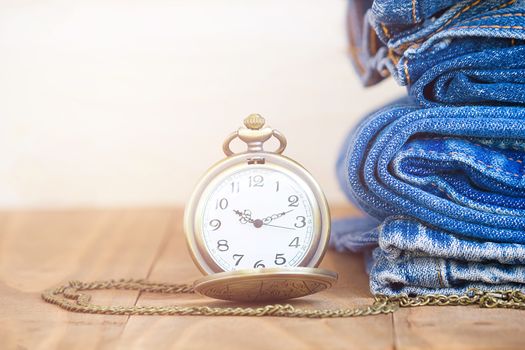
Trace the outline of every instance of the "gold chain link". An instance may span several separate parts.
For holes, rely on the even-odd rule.
[[[473,288],[463,295],[452,295],[432,294],[412,297],[405,294],[394,296],[375,295],[373,305],[353,308],[327,309],[304,309],[296,308],[289,304],[272,304],[260,307],[219,307],[197,306],[108,306],[92,304],[90,295],[80,292],[90,290],[130,290],[166,294],[182,294],[195,293],[190,285],[181,284],[156,283],[138,279],[113,280],[89,282],[71,281],[66,285],[46,291],[41,296],[47,302],[57,305],[66,310],[74,312],[96,314],[123,315],[190,315],[213,316],[264,316],[310,318],[338,318],[364,316],[393,313],[400,307],[434,306],[477,305],[483,308],[508,308],[525,310],[525,293],[518,290],[507,290],[491,292],[486,292]]]

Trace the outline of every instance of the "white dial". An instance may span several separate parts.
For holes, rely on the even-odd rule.
[[[315,226],[312,205],[309,200],[310,188],[300,178],[275,169],[259,165],[253,165],[222,177],[211,190],[205,200],[202,225],[203,242],[210,256],[219,267],[225,271],[250,268],[275,267],[290,267],[297,266],[302,262],[312,246]]]

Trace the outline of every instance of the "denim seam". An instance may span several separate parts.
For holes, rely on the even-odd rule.
[[[445,288],[445,283],[444,283],[441,271],[441,267],[438,262],[437,266],[437,270],[438,278],[440,286],[440,287]]]
[[[507,29],[519,29],[523,30],[525,27],[521,26],[509,26],[487,25],[473,25],[471,26],[464,26],[452,27],[446,30],[470,29],[478,28]],[[441,32],[446,28],[444,28],[448,23],[449,25],[450,19],[446,24],[439,28],[438,30],[426,37],[416,41],[412,44],[408,44],[405,48],[401,48],[405,50],[410,48],[417,49],[422,45],[424,41]],[[500,9],[513,4],[517,0],[512,0],[507,3],[500,6]],[[464,20],[459,24],[468,23],[475,20]],[[510,44],[515,46],[515,40]],[[520,16],[515,16],[518,17]]]
[[[463,8],[463,9],[451,18],[448,21],[438,28],[432,33],[411,43],[407,43],[398,47],[402,50],[405,50],[411,47],[418,48],[422,42],[426,40],[430,37],[439,33],[447,26],[453,21],[459,17],[463,14],[477,6],[481,3],[481,0],[477,0],[472,3]],[[490,11],[504,8],[513,4],[517,1],[515,0],[510,0],[510,1],[495,8]],[[467,20],[464,22],[469,22],[472,20]]]
[[[410,85],[411,83],[411,79],[408,69],[408,61],[409,60],[405,59],[404,66],[404,71],[406,76],[407,84]]]
[[[417,23],[416,16],[416,0],[412,0],[412,19],[413,23]]]
[[[384,23],[380,22],[380,25],[382,29],[385,36],[389,39],[391,38],[391,35],[387,27]]]
[[[406,44],[406,48],[408,48],[413,45],[415,45],[415,47],[418,47],[418,44],[424,41],[430,37],[440,32],[453,21],[459,17],[466,12],[479,5],[482,1],[483,0],[475,0],[475,1],[466,6],[462,9],[446,22],[432,33],[423,38],[421,38],[417,40],[412,44],[413,43],[407,43],[404,45],[400,46],[401,50]],[[517,0],[512,0],[507,4],[510,4]]]
[[[470,19],[462,22],[463,24],[476,21],[487,19],[508,17],[512,18],[513,17],[521,17],[525,16],[525,13],[508,13],[506,14],[499,14],[489,15],[477,18]]]
[[[479,164],[503,174],[510,175],[521,178],[525,178],[525,173],[524,175],[508,172],[499,167],[495,166],[489,165],[480,160],[476,159],[472,156],[465,153],[455,151],[446,153],[446,152],[426,151],[420,149],[416,150],[413,148],[409,148],[408,151],[411,152],[416,152],[422,155],[448,155],[453,156],[457,155],[466,157],[466,158],[476,162]],[[522,162],[517,162],[520,163]]]
[[[451,18],[443,25],[439,28],[437,30],[435,33],[437,33],[442,30],[442,29],[448,25],[454,20],[460,17],[461,15],[475,7],[481,3],[481,0],[477,0],[465,7],[459,12]]]
[[[395,51],[394,53],[392,49],[388,49],[387,56],[390,61],[391,61],[396,67],[399,62],[400,58],[400,56],[396,56]]]
[[[481,0],[476,0],[476,1],[472,3],[464,8],[453,17],[450,19],[434,33],[434,35],[438,33],[443,30],[446,26],[466,12],[470,10],[475,7],[481,3]],[[510,5],[514,3],[517,0],[510,0],[510,1],[500,6],[499,9]]]
[[[471,29],[475,28],[482,29],[512,29],[525,30],[525,26],[512,26],[504,25],[506,26],[498,25],[477,25],[472,26],[461,26],[450,28],[449,30]]]
[[[466,12],[470,10],[480,4],[482,0],[475,0],[475,1],[466,6],[459,12],[451,18],[433,33],[426,37],[418,40],[412,44],[408,44],[406,49],[413,45],[415,48],[419,47],[419,43],[420,43],[432,36],[437,34],[443,30],[446,26]],[[406,60],[403,68],[406,78],[407,85],[411,85],[411,78],[409,73],[408,64],[408,60]],[[517,0],[511,0],[506,4],[510,4]]]
[[[518,0],[511,0],[508,2],[503,4],[489,10],[490,11],[494,11],[499,10],[503,8],[507,7],[515,3]]]

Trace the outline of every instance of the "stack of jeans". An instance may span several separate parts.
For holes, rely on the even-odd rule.
[[[390,294],[463,294],[473,287],[484,290],[525,289],[525,0],[497,1],[492,0],[440,1],[410,0],[350,0],[348,22],[352,61],[364,84],[372,85],[391,75],[402,85],[407,86],[408,96],[385,107],[364,118],[348,137],[337,164],[338,177],[348,197],[367,214],[363,217],[334,221],[331,244],[339,251],[365,252],[372,293]]]

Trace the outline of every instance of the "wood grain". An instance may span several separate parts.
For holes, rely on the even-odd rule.
[[[0,349],[82,349],[86,348],[155,349],[266,349],[271,348],[304,349],[522,349],[523,312],[511,310],[487,310],[459,307],[429,307],[399,310],[396,314],[363,318],[324,320],[270,318],[210,317],[112,316],[77,314],[67,312],[45,303],[40,298],[41,291],[73,279],[86,280],[131,277],[170,282],[191,282],[201,275],[189,257],[182,232],[182,209],[91,210],[0,213]],[[337,308],[368,304],[371,300],[361,256],[329,252],[321,266],[339,272],[340,280],[336,287],[328,291],[294,301],[294,306],[304,308]],[[116,292],[95,292],[95,302],[102,304],[139,305],[232,305],[227,302],[216,301],[195,295],[169,296],[120,291]],[[355,209],[335,208],[334,216],[355,214]]]
[[[75,279],[87,280],[117,278],[129,276],[146,277],[167,231],[168,224],[172,218],[172,212],[167,210],[114,210],[106,211],[29,212],[21,213],[5,213],[0,216],[0,335],[1,349],[78,349],[110,346],[119,338],[129,317],[123,316],[94,316],[64,312],[49,304],[43,303],[39,296],[42,290]],[[137,298],[137,292],[108,292],[101,294],[99,302],[115,304],[133,304]]]
[[[416,309],[401,309],[394,316],[394,323],[397,349],[426,349],[430,350],[439,349],[447,350],[464,349],[524,349],[522,333],[525,329],[523,321],[525,315],[523,311],[517,310],[502,310],[456,307],[423,307]]]

